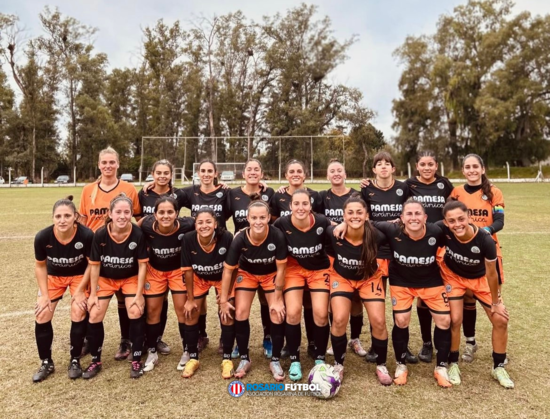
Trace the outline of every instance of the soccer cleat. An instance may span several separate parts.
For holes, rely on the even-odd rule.
[[[206,335],[205,337],[201,336],[200,336],[198,340],[198,344],[197,347],[199,352],[200,352],[207,346],[209,342],[209,339]]]
[[[448,374],[447,368],[442,366],[437,366],[434,370],[434,377],[437,382],[438,385],[443,388],[448,388],[452,387],[452,383],[450,381]]]
[[[393,380],[386,366],[384,365],[377,365],[376,372],[377,377],[381,385],[388,386],[390,386],[393,382]]]
[[[326,355],[334,356],[334,351],[331,345],[327,350],[326,353]]]
[[[241,378],[245,377],[248,372],[250,371],[251,367],[251,361],[242,359],[239,364],[237,369],[233,375],[237,378]]]
[[[48,360],[43,360],[41,365],[37,372],[33,375],[33,382],[37,383],[42,381],[44,380],[55,371],[55,367],[53,362],[49,362]]]
[[[159,358],[157,352],[153,352],[149,349],[147,358],[144,365],[143,371],[146,372],[152,371],[158,363]]]
[[[293,381],[297,381],[302,379],[302,374],[301,363],[297,361],[291,363],[289,371],[289,378]]]
[[[92,362],[86,369],[82,374],[82,378],[85,379],[90,379],[95,377],[101,371],[102,367],[102,363],[100,362]]]
[[[407,363],[412,364],[416,364],[419,362],[418,358],[414,355],[408,347],[407,348],[406,355],[406,359]]]
[[[363,348],[361,343],[359,339],[357,338],[355,339],[351,339],[348,343],[349,348],[353,350],[355,354],[361,357],[363,357],[367,355],[367,351]]]
[[[504,367],[498,367],[493,369],[491,374],[494,379],[498,381],[501,386],[507,389],[513,389],[514,387],[514,383],[510,378],[508,373]]]
[[[418,358],[423,362],[427,363],[431,363],[432,362],[433,354],[433,346],[430,342],[430,344],[423,344],[422,348],[418,355]]]
[[[126,339],[122,339],[120,343],[119,347],[114,357],[116,361],[119,361],[126,360],[130,354],[131,350],[131,344],[130,340]]]
[[[316,348],[314,344],[308,344],[307,353],[309,357],[313,360],[315,360],[317,355],[316,354]]]
[[[338,376],[341,382],[343,381],[344,371],[344,366],[340,364],[335,364],[333,368],[333,370],[334,374]]]
[[[178,364],[177,369],[179,371],[183,371],[186,364],[190,359],[190,356],[188,351],[184,351],[180,360]]]
[[[375,352],[372,346],[371,346],[367,352],[365,356],[365,361],[371,363],[376,363],[378,355]]]
[[[459,368],[458,363],[451,363],[448,370],[448,374],[449,380],[452,385],[456,386],[461,384],[461,373]]]
[[[284,371],[279,361],[273,361],[271,362],[270,363],[270,370],[272,374],[274,379],[278,382],[282,382],[284,380],[285,376]]]
[[[240,358],[240,355],[238,345],[237,347],[236,345],[231,354],[231,358],[234,359]]]
[[[200,362],[196,359],[190,359],[186,364],[184,369],[181,375],[184,378],[189,378],[194,375],[195,371],[199,368],[200,364]]]
[[[397,385],[407,385],[408,369],[406,364],[397,364],[393,382]]]
[[[267,359],[271,359],[272,355],[272,342],[270,338],[264,338],[263,341],[264,354]]]
[[[157,347],[156,348],[158,353],[165,355],[166,355],[170,354],[171,350],[171,349],[168,344],[161,340],[157,343]]]
[[[462,356],[462,360],[465,362],[470,363],[474,361],[475,355],[476,352],[478,348],[477,343],[473,345],[468,343],[466,343],[463,355]]]
[[[222,372],[222,378],[226,379],[230,379],[234,374],[234,368],[233,363],[231,360],[225,359],[222,362],[221,366]]]
[[[281,353],[281,359],[285,359],[289,357],[290,354],[288,349],[286,345],[282,348]]]
[[[68,376],[69,378],[74,380],[82,377],[82,370],[79,359],[73,359],[70,363],[68,369]]]
[[[83,345],[81,351],[81,358],[89,354],[90,352],[90,348],[88,339],[85,338],[83,342]]]
[[[132,361],[131,366],[130,374],[130,378],[135,379],[136,379],[140,378],[143,374],[144,370],[143,369],[143,364],[139,361]]]

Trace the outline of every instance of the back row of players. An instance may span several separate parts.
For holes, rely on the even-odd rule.
[[[110,147],[99,154],[100,179],[84,188],[78,213],[70,200],[59,200],[53,207],[54,224],[38,233],[35,240],[36,274],[40,291],[36,306],[36,336],[41,366],[32,379],[40,382],[55,370],[51,354],[53,310],[69,286],[72,294],[70,378],[94,378],[102,368],[101,353],[104,337],[103,321],[111,295],[118,293],[122,341],[116,359],[128,358],[131,341],[131,377],[137,378],[158,364],[157,352],[170,350],[161,340],[166,322],[166,293],[171,290],[184,350],[178,368],[184,377],[191,377],[199,367],[199,350],[207,344],[205,297],[213,286],[218,296],[221,330],[222,377],[244,377],[252,368],[248,352],[250,330],[249,313],[256,290],[263,290],[262,321],[264,328],[264,347],[274,379],[281,382],[286,376],[279,360],[285,339],[290,358],[289,378],[296,381],[303,377],[299,355],[303,304],[309,353],[319,362],[324,362],[330,335],[336,370],[343,378],[344,355],[348,344],[360,355],[367,355],[358,341],[362,323],[362,302],[370,319],[372,341],[369,358],[377,364],[376,374],[381,385],[407,383],[407,362],[418,361],[408,350],[410,316],[414,296],[419,300],[418,311],[424,345],[418,357],[429,363],[432,357],[431,318],[435,321],[434,344],[438,354],[434,377],[442,387],[461,384],[458,356],[462,320],[467,340],[463,360],[472,362],[475,352],[475,299],[479,300],[493,324],[493,376],[503,387],[514,387],[505,367],[508,313],[501,300],[502,260],[495,233],[503,228],[504,206],[501,192],[487,181],[480,156],[467,155],[462,166],[468,184],[454,189],[448,180],[437,175],[437,160],[432,152],[422,152],[417,159],[418,176],[401,183],[393,178],[395,165],[388,152],[377,153],[373,163],[374,180],[364,183],[360,194],[345,185],[346,173],[340,162],[331,162],[326,173],[332,188],[319,193],[303,186],[307,174],[303,163],[292,159],[284,172],[290,185],[275,192],[261,183],[262,169],[258,160],[248,160],[243,172],[246,185],[231,190],[216,184],[216,164],[207,160],[199,166],[200,185],[177,190],[171,186],[172,166],[166,161],[158,161],[153,168],[154,183],[137,194],[133,186],[117,180],[118,154]],[[388,276],[394,316],[392,338],[397,365],[393,379],[386,368],[388,339],[384,307]],[[79,362],[86,335],[93,359],[84,371]],[[225,231],[225,222],[232,215],[237,236]],[[241,361],[235,372],[231,359],[237,349]],[[190,208],[192,218],[178,216],[181,207]],[[351,315],[352,340],[348,342],[346,328]],[[143,365],[141,361],[144,343],[149,355]],[[133,215],[141,228],[130,222]],[[450,196],[458,200],[445,204]]]

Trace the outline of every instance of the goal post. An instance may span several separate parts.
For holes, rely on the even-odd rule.
[[[216,166],[218,175],[218,181],[225,183],[240,183],[244,180],[242,174],[245,168],[246,162],[215,162]],[[193,165],[192,177],[193,179],[193,184],[198,183],[198,178],[199,168],[200,162],[194,162]]]

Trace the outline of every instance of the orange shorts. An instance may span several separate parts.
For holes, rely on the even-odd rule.
[[[380,302],[384,303],[385,299],[385,294],[382,277],[383,272],[379,268],[373,275],[367,279],[359,280],[349,280],[344,278],[334,271],[331,272],[330,281],[331,279],[330,296],[332,298],[337,296],[341,296],[353,300],[354,292],[358,291],[359,296],[363,302]]]
[[[96,294],[101,299],[108,299],[112,297],[117,291],[121,291],[124,297],[132,297],[136,295],[138,282],[138,276],[134,276],[129,278],[124,279],[116,280],[100,277],[99,278]]]
[[[296,264],[296,265],[287,266],[285,274],[285,281],[284,294],[288,291],[300,289],[308,288],[310,292],[330,292],[330,269],[324,269],[315,271],[311,271],[301,267],[302,266]]]
[[[388,259],[380,259],[378,258],[376,259],[379,267],[382,271],[382,275],[386,278],[389,277],[389,266],[390,260]]]
[[[235,291],[241,290],[244,291],[256,291],[260,285],[262,289],[263,289],[265,293],[270,293],[275,291],[275,286],[276,272],[266,275],[256,275],[243,271],[239,269],[237,275],[235,283]]]
[[[194,282],[193,280],[194,293],[193,291],[194,298],[202,298],[206,297],[209,293],[210,288],[214,287],[217,295],[221,294],[222,281],[213,281],[205,280],[201,278],[194,274],[193,276]],[[234,298],[234,286],[229,295],[228,299]]]
[[[439,247],[436,256],[436,260],[438,264],[442,262],[443,261],[446,250],[446,248],[444,247]]]
[[[169,288],[173,292],[177,291],[182,292],[186,290],[182,275],[181,269],[170,271],[165,271],[167,272],[157,270],[147,263],[147,270],[146,279],[144,287],[144,297],[158,297],[164,295]]]
[[[468,279],[460,276],[450,270],[444,262],[440,263],[441,273],[445,286],[445,290],[449,300],[458,300],[462,299],[467,290],[471,290],[478,301],[486,307],[490,308],[492,304],[492,298],[488,282],[486,276],[475,279]]]
[[[410,288],[390,285],[390,289],[393,312],[396,313],[403,313],[411,311],[413,301],[415,297],[420,298],[428,307],[431,312],[437,314],[449,314],[450,312],[448,298],[446,294],[444,286],[440,286],[428,288]]]
[[[49,298],[51,302],[55,302],[61,300],[68,287],[71,295],[74,295],[84,276],[80,275],[67,277],[53,276],[48,275],[48,290]],[[89,295],[89,291],[88,290],[84,291],[87,298]],[[40,290],[39,295],[40,297]]]

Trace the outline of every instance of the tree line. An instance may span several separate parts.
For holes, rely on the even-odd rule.
[[[109,144],[120,152],[123,170],[136,173],[141,165],[142,136],[168,137],[161,141],[143,141],[144,171],[158,158],[167,158],[179,167],[192,168],[192,163],[206,157],[221,161],[243,161],[248,156],[259,157],[267,168],[276,168],[280,159],[298,158],[322,168],[332,156],[345,160],[348,172],[355,176],[367,175],[372,154],[381,147],[391,148],[400,158],[400,165],[412,159],[417,150],[430,147],[455,163],[464,152],[478,152],[498,164],[509,157],[522,164],[547,157],[548,105],[548,17],[531,17],[527,12],[511,18],[510,2],[502,0],[472,1],[440,19],[436,35],[409,37],[395,53],[404,68],[399,84],[401,95],[394,103],[396,137],[392,146],[372,123],[375,112],[364,104],[362,92],[351,86],[331,81],[330,74],[347,60],[347,50],[358,40],[355,36],[342,40],[335,38],[329,17],[318,16],[316,7],[303,4],[284,13],[264,17],[260,23],[249,20],[241,11],[211,18],[197,17],[184,25],[179,20],[170,25],[161,20],[142,29],[139,63],[133,68],[110,68],[107,56],[92,45],[96,29],[47,6],[40,14],[41,34],[30,39],[20,28],[18,17],[0,13],[0,173],[5,175],[7,166],[15,169],[15,174],[37,176],[43,166],[47,174],[70,173],[75,166],[79,180],[95,178],[98,152]],[[274,136],[317,136],[325,134],[336,136],[315,141],[313,154],[308,138],[279,142]],[[215,137],[226,137],[221,143]],[[347,154],[342,155],[342,142]],[[199,138],[185,141],[183,137]]]

